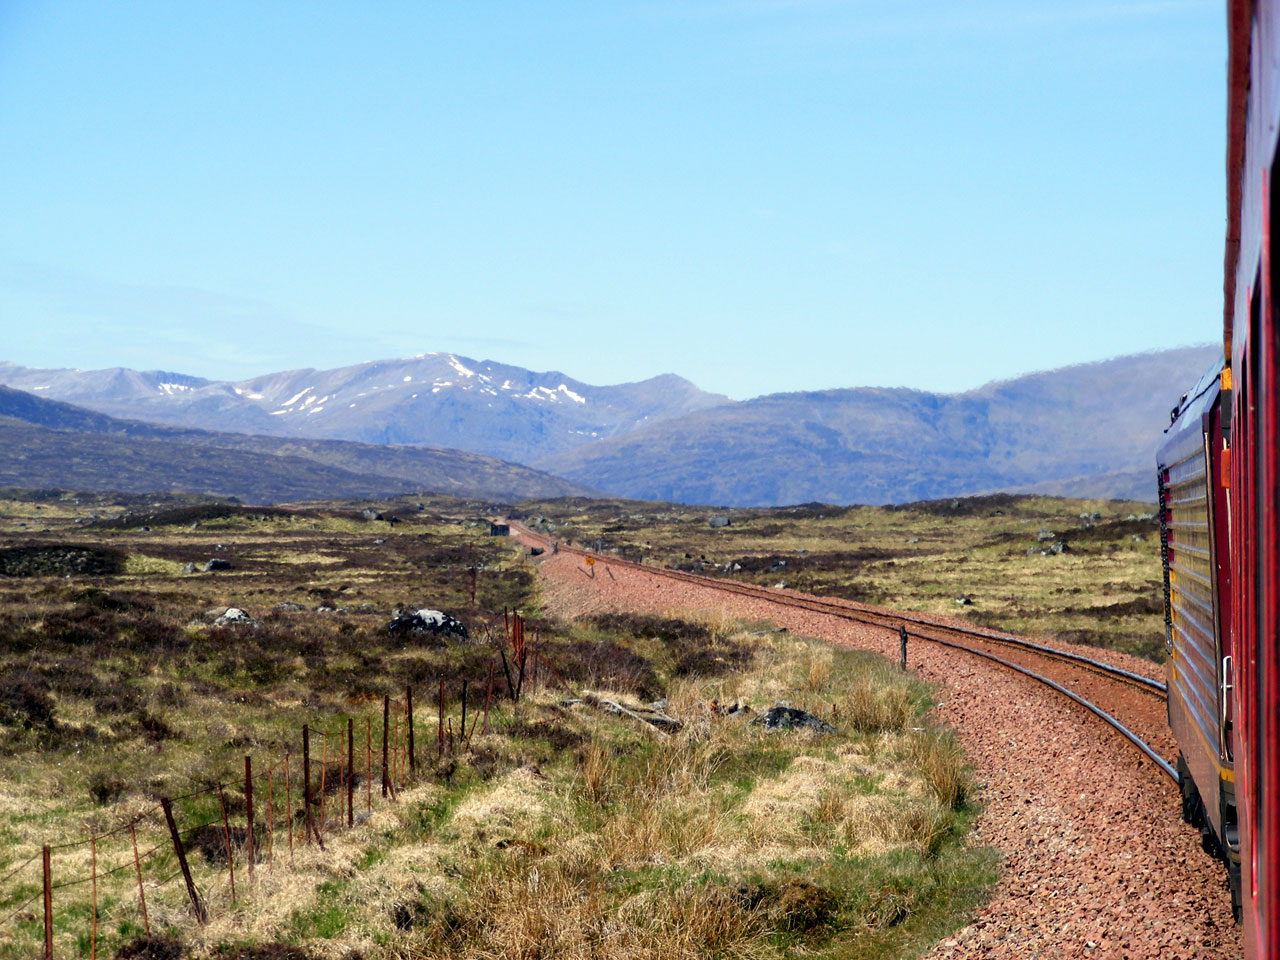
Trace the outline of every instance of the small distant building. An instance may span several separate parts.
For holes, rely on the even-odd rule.
[[[489,536],[509,536],[510,532],[509,524],[495,523],[491,522],[489,528]]]
[[[714,529],[726,527],[731,525],[731,519],[729,515],[724,514],[718,515],[711,515],[708,520],[709,527]]]

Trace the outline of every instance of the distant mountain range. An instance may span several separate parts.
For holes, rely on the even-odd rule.
[[[814,501],[875,504],[974,494],[998,490],[1155,500],[1154,450],[1180,394],[1195,382],[1213,360],[1219,347],[1194,347],[1131,356],[1037,373],[952,396],[905,389],[870,388],[775,394],[690,414],[678,420],[648,425],[629,434],[535,461],[534,465],[623,496],[751,506]]]
[[[537,373],[522,368],[445,353],[429,353],[410,358],[379,361],[330,370],[303,369],[270,374],[243,381],[212,381],[177,373],[116,368],[95,371],[34,369],[0,362],[0,384],[119,417],[218,431],[278,436],[349,440],[377,444],[417,444],[462,449],[523,463],[631,431],[637,427],[729,402],[728,398],[703,392],[680,376],[663,375],[638,383],[593,387],[556,372]]]
[[[592,495],[593,489],[491,457],[457,450],[253,436],[165,426],[119,419],[0,385],[0,486],[139,493],[176,491],[234,496],[252,504],[327,498],[368,498],[401,493],[435,492],[505,501],[528,498]]]
[[[16,442],[47,451],[77,445],[86,463],[140,466],[131,450],[149,450],[154,477],[171,477],[159,489],[195,481],[174,469],[193,447],[237,452],[202,456],[203,486],[180,489],[229,491],[231,486],[259,490],[248,499],[298,499],[294,489],[370,490],[388,480],[426,489],[507,499],[581,494],[591,490],[635,498],[749,506],[804,502],[889,503],[1007,490],[1151,500],[1154,495],[1154,450],[1171,407],[1212,361],[1216,347],[1194,347],[1136,355],[1038,373],[953,395],[884,387],[774,394],[739,403],[704,391],[674,374],[616,386],[591,386],[564,376],[448,354],[428,354],[325,371],[297,370],[237,382],[213,381],[167,372],[43,370],[0,363],[0,382],[29,393],[0,392],[0,425],[14,434],[0,433],[0,484],[75,486],[68,481],[17,481],[37,463],[11,451]],[[21,414],[17,396],[74,403],[98,414],[56,404]],[[217,471],[234,466],[238,480],[217,481]],[[56,464],[49,460],[37,475],[53,477]],[[184,454],[150,445],[182,445]],[[286,456],[301,461],[279,472]],[[253,468],[246,457],[268,458]]]

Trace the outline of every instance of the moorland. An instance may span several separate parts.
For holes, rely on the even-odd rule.
[[[564,623],[542,607],[531,559],[504,538],[489,536],[488,518],[523,508],[446,498],[311,503],[262,508],[201,498],[0,490],[0,957],[33,956],[43,935],[40,850],[50,845],[54,955],[272,957],[746,957],[911,955],[964,922],[994,879],[994,855],[966,841],[977,810],[974,786],[952,734],[930,722],[931,688],[877,659],[728,618],[612,616]],[[750,721],[779,701],[820,704],[833,730],[771,731]],[[443,609],[466,625],[467,639],[389,631],[396,610]],[[195,918],[159,802],[169,797],[207,924]],[[416,692],[416,765],[409,769],[404,721],[410,687]],[[510,631],[518,609],[534,661],[526,679]],[[390,794],[383,799],[380,738],[385,716],[390,724]],[[302,725],[310,729],[311,804],[302,801]],[[248,831],[244,757],[253,760],[256,827]],[[352,826],[343,821],[342,783],[353,787]],[[354,762],[342,763],[346,723],[355,731]],[[663,730],[642,719],[648,710],[676,720]]]

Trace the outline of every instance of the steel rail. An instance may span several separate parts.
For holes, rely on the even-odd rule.
[[[912,614],[886,611],[851,601],[835,601],[814,597],[803,597],[779,592],[768,587],[663,567],[650,566],[613,556],[601,557],[602,562],[645,570],[650,573],[674,579],[697,583],[766,600],[784,602],[794,606],[804,605],[818,612],[857,612],[869,617],[877,617],[895,624],[903,623],[943,630],[960,635],[1000,644],[1068,662],[1135,686],[1161,697],[1167,696],[1167,684],[1144,675],[1069,651],[1041,644],[1006,634],[979,628],[955,626]],[[550,544],[550,538],[509,519],[510,524],[529,536]],[[580,548],[562,545],[559,549],[578,555],[598,555]]]
[[[1167,695],[1166,684],[1131,671],[1075,653],[1004,634],[947,624],[908,614],[888,612],[860,605],[781,593],[766,587],[681,571],[673,571],[620,561],[625,564],[688,582],[692,582],[753,597],[835,615],[842,615],[870,625],[889,627],[904,623],[945,631],[982,641],[996,643],[1063,661],[1119,681],[1131,684],[1160,698]],[[609,563],[619,562],[610,558]]]
[[[1105,722],[1133,744],[1176,784],[1180,782],[1175,768],[1156,752],[1144,741],[1111,714],[1053,680],[985,651],[977,650],[973,648],[937,637],[923,637],[934,642],[970,653],[997,663],[1011,670],[1036,680],[1079,704]]]
[[[602,562],[638,569],[648,573],[798,608],[887,629],[889,625],[868,619],[872,617],[921,625],[983,640],[997,642],[1069,662],[1082,667],[1100,672],[1113,679],[1139,684],[1140,688],[1166,694],[1165,685],[1138,674],[1065,651],[1012,637],[942,624],[907,615],[893,614],[858,605],[846,606],[817,599],[781,593],[766,587],[665,568],[649,566],[610,556]],[[1047,686],[1083,707],[1113,728],[1149,759],[1176,784],[1180,781],[1174,767],[1132,731],[1111,714],[1055,681],[989,652],[937,636],[916,632],[913,636],[986,659]],[[524,534],[549,544],[550,539],[529,529],[522,524],[512,522],[512,526]],[[580,556],[600,556],[578,548],[566,546],[558,548]]]

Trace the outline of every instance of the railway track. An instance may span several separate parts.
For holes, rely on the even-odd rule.
[[[1129,724],[1068,686],[1079,684],[1061,671],[1076,671],[1162,701],[1167,695],[1166,684],[1083,655],[990,630],[946,624],[923,616],[886,611],[846,601],[835,601],[684,571],[646,565],[612,556],[599,558],[606,565],[640,570],[649,574],[772,603],[814,612],[895,632],[902,626],[912,639],[923,640],[983,658],[1038,682],[1073,701],[1110,726],[1176,784],[1179,778],[1174,767]],[[507,521],[514,531],[549,548],[552,540],[514,521]],[[1056,679],[1010,658],[1040,660],[1055,665]],[[585,558],[599,556],[581,548],[560,545],[557,550]],[[1003,657],[987,648],[999,647]]]

